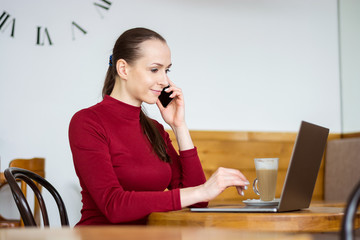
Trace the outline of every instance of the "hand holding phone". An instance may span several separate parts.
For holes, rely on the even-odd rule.
[[[168,92],[164,91],[170,87],[170,84],[169,86],[164,88],[161,93],[159,97],[159,99],[164,108],[166,108],[173,99],[174,98],[170,98],[170,96],[173,92],[174,91]]]

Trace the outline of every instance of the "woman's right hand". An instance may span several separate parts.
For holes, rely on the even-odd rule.
[[[239,194],[243,196],[244,195],[243,191],[247,189],[247,185],[249,185],[249,182],[243,174],[239,170],[227,168],[219,167],[214,174],[201,186],[204,197],[204,201],[207,202],[213,199],[223,192],[227,188],[232,186],[236,187]]]
[[[180,196],[181,206],[185,207],[201,202],[208,202],[216,197],[220,194],[227,188],[232,186],[236,187],[239,194],[243,196],[244,195],[243,191],[247,189],[247,185],[249,185],[249,182],[243,174],[239,170],[227,168],[219,167],[214,174],[203,184],[195,187],[191,187],[185,188],[180,189]]]

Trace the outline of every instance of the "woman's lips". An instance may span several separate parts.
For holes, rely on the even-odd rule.
[[[159,96],[161,94],[161,90],[155,90],[151,89],[151,90],[155,95]]]

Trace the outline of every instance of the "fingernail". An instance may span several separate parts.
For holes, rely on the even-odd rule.
[[[245,190],[249,189],[248,188],[245,184],[244,189]]]
[[[250,184],[249,181],[245,181],[245,184],[248,185]]]
[[[244,196],[244,192],[242,191],[241,190],[241,195]]]

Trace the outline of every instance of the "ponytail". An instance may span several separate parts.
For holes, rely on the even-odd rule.
[[[114,87],[115,83],[115,77],[114,68],[111,66],[110,65],[107,71],[105,79],[104,84],[102,91],[102,96],[104,99],[105,95],[110,95]]]
[[[142,128],[144,134],[146,135],[150,142],[155,153],[162,161],[167,162],[171,162],[170,156],[167,153],[167,147],[163,138],[160,133],[158,128],[157,128],[152,120],[148,117],[147,117],[145,113],[141,109],[140,116],[140,124]]]

